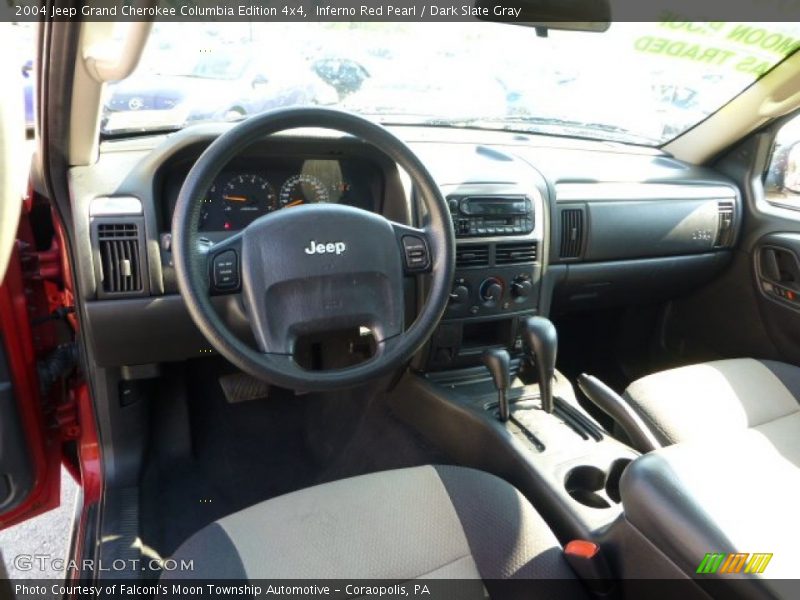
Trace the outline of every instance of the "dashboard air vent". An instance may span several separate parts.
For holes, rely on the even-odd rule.
[[[143,288],[140,256],[138,224],[134,223],[102,223],[97,226],[97,238],[101,264],[102,290],[107,293],[132,293],[141,292]]]
[[[734,236],[734,201],[718,201],[718,224],[717,233],[714,244],[715,247],[728,247],[732,245]]]
[[[561,211],[561,231],[560,258],[577,258],[581,257],[584,225],[584,213],[583,209],[577,208],[568,208]]]
[[[516,243],[497,244],[495,254],[495,264],[500,265],[504,264],[525,263],[535,262],[537,258],[537,242],[522,242]]]
[[[482,244],[466,244],[462,245],[457,245],[456,252],[456,267],[469,267],[488,266],[489,262],[489,249],[488,245]]]

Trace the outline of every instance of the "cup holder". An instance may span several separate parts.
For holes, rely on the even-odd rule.
[[[633,460],[625,458],[615,460],[610,466],[606,480],[605,491],[610,500],[617,504],[621,502],[620,485],[620,481],[624,470]]]
[[[580,503],[593,508],[609,508],[611,505],[601,492],[604,492],[605,478],[605,472],[596,467],[584,465],[571,469],[568,473],[565,480],[565,486],[567,491],[571,497]]]
[[[565,488],[569,495],[578,502],[589,507],[599,509],[611,508],[612,503],[617,505],[620,501],[619,481],[624,470],[632,460],[625,458],[615,460],[606,471],[593,465],[583,465],[572,468],[567,474],[564,482]]]

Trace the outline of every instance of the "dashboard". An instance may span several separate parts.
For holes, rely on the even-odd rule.
[[[362,158],[272,157],[254,156],[235,160],[216,178],[204,197],[198,231],[205,233],[235,232],[245,228],[256,219],[272,212],[305,204],[322,203],[340,203],[375,212],[380,210],[383,176],[380,167]],[[179,192],[190,165],[183,164],[168,171],[162,202],[162,231],[168,230]]]
[[[511,134],[424,128],[399,128],[404,139],[432,173],[448,203],[457,235],[455,275],[448,308],[415,367],[427,372],[474,366],[487,346],[519,347],[519,324],[526,315],[561,313],[668,300],[714,279],[730,261],[741,224],[741,197],[733,184],[714,170],[688,165],[652,150]],[[86,216],[76,221],[79,244],[79,271],[99,364],[107,366],[178,360],[207,353],[207,344],[188,314],[177,287],[171,247],[171,218],[183,182],[198,157],[227,125],[188,128],[170,136],[106,142],[97,164],[70,170],[74,212]],[[245,149],[222,170],[202,199],[200,232],[211,244],[224,239],[264,215],[310,203],[339,203],[371,211],[397,222],[419,226],[425,213],[397,164],[372,147],[352,138],[310,131],[301,135],[272,137]],[[230,296],[213,298],[232,330],[246,340],[250,324],[238,298]],[[407,281],[407,322],[413,322],[416,300],[426,293],[424,277]]]

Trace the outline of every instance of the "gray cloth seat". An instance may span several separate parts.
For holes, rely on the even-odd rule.
[[[786,458],[800,467],[800,368],[776,361],[742,358],[715,361],[658,372],[635,381],[625,391],[624,396],[650,427],[656,437],[665,445],[688,441],[708,440],[742,432],[751,429],[764,437]]]
[[[492,475],[471,469],[448,466],[423,466],[365,475],[315,486],[257,504],[207,526],[183,543],[171,558],[194,561],[192,572],[166,572],[163,578],[224,579],[378,579],[407,581],[420,578],[476,580],[549,580],[555,584],[549,597],[583,597],[583,589],[564,559],[562,549],[551,530],[526,499],[511,485]]]

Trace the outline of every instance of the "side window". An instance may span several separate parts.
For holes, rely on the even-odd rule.
[[[35,79],[33,59],[35,54],[36,44],[36,23],[13,23],[11,27],[4,29],[4,34],[9,33],[12,40],[11,44],[5,48],[2,61],[13,61],[21,78],[24,97],[25,123],[28,130],[32,135],[34,124],[34,97]],[[13,84],[8,90],[18,89]]]
[[[800,209],[800,115],[797,115],[782,126],[777,135],[769,168],[766,176],[765,185],[766,197],[768,201]]]

